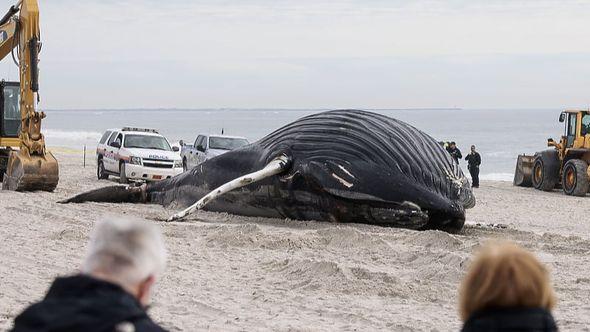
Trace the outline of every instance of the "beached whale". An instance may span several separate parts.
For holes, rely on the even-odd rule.
[[[182,174],[169,179],[136,187],[111,186],[78,195],[62,202],[104,201],[109,202],[146,202],[185,208],[200,200],[198,206],[210,211],[226,212],[239,215],[326,221],[364,223],[418,229],[441,229],[455,232],[462,228],[465,220],[465,209],[474,206],[475,199],[468,180],[451,157],[437,141],[425,133],[406,123],[377,113],[355,110],[335,110],[306,116],[283,127],[254,143],[211,159]]]

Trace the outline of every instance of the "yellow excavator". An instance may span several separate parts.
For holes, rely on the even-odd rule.
[[[576,196],[585,196],[590,188],[590,110],[565,110],[560,114],[559,121],[565,124],[565,131],[559,143],[549,137],[547,145],[552,148],[544,151],[538,152],[533,156],[522,155],[518,156],[514,180],[514,185],[521,186],[532,186],[537,189],[545,191],[550,191],[561,186],[565,194]]]
[[[57,185],[59,178],[58,163],[54,156],[46,150],[44,136],[41,132],[41,121],[45,116],[44,112],[37,112],[39,84],[38,56],[41,49],[39,21],[39,9],[37,0],[19,0],[0,20],[0,61],[10,55],[19,68],[20,82],[10,82],[2,80],[0,84],[1,91],[0,96],[0,174],[3,190],[32,191],[36,190],[53,191]]]

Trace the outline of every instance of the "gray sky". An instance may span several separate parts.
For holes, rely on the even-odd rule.
[[[235,1],[159,0],[40,0],[43,47],[41,55],[41,108],[216,108],[221,107],[254,108],[410,108],[433,107],[496,108],[543,108],[586,107],[590,106],[590,1],[520,1],[516,0],[396,1],[361,0],[337,1],[273,0]],[[2,77],[15,79],[17,70],[6,58],[0,65]],[[14,1],[0,0],[2,15]]]

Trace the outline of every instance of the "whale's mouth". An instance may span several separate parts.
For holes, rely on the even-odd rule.
[[[456,233],[461,230],[465,222],[464,216],[460,215],[451,215],[437,211],[427,211],[414,208],[402,202],[401,206],[394,208],[370,207],[369,210],[372,219],[375,224],[386,226],[392,226],[422,230],[432,229],[441,230],[452,233]]]
[[[403,205],[395,208],[377,207],[368,207],[368,213],[371,219],[372,223],[384,226],[393,226],[414,229],[420,229],[425,227],[428,223],[429,218],[428,213],[419,209],[417,210],[409,206]]]
[[[454,203],[447,209],[436,209],[424,208],[413,202],[408,201],[398,202],[387,201],[377,197],[364,193],[346,191],[329,189],[324,188],[324,192],[334,200],[338,206],[332,219],[342,222],[359,222],[362,217],[363,222],[372,224],[422,230],[429,229],[434,229],[443,230],[448,232],[455,233],[461,230],[465,221],[464,210],[459,203]],[[357,216],[352,219],[351,216]]]
[[[383,226],[389,226],[413,229],[420,229],[426,227],[429,221],[429,214],[415,203],[407,201],[401,202],[395,202],[387,201],[375,196],[365,193],[327,188],[321,188],[324,195],[331,198],[322,200],[331,206],[323,206],[322,208],[326,210],[332,211],[332,220],[339,222],[359,222],[373,224]]]

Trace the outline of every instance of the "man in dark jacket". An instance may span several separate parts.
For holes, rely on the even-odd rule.
[[[456,163],[459,163],[459,160],[462,159],[462,155],[460,150],[457,147],[455,142],[451,142],[446,148],[449,153],[452,157]]]
[[[53,283],[44,299],[26,309],[15,319],[13,331],[18,332],[70,331],[75,332],[124,332],[128,331],[139,332],[160,332],[164,330],[151,320],[144,309],[150,301],[151,289],[157,276],[165,265],[165,252],[160,232],[152,225],[143,221],[117,220],[119,221],[104,221],[97,224],[89,245],[89,253],[85,261],[82,274],[57,278]]]
[[[475,147],[476,146],[472,145],[470,154],[468,154],[465,158],[465,159],[468,163],[468,169],[470,173],[472,180],[472,187],[474,188],[478,188],[479,186],[479,169],[481,162],[481,157],[479,153],[475,151]]]

